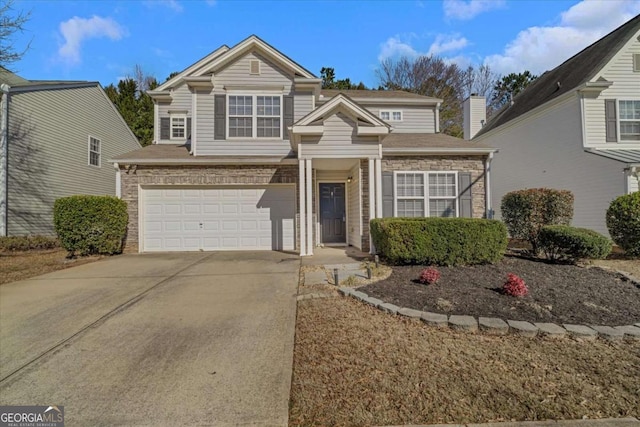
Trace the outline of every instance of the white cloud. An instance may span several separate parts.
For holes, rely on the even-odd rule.
[[[578,3],[560,15],[560,23],[555,26],[540,26],[527,28],[519,33],[514,40],[508,43],[503,52],[486,57],[484,62],[490,66],[493,71],[504,74],[529,70],[536,75],[555,67],[570,57],[640,13],[640,2],[632,0],[619,0],[593,1],[589,0]]]
[[[468,40],[465,38],[458,35],[447,35],[441,34],[436,37],[435,41],[431,45],[428,51],[427,55],[439,55],[445,52],[458,51],[464,48],[468,45]]]
[[[182,5],[176,0],[148,0],[143,3],[149,7],[159,6],[166,7],[175,11],[176,12],[182,12],[184,9]]]
[[[80,52],[82,43],[86,40],[92,38],[108,38],[112,40],[119,40],[127,34],[126,30],[111,18],[105,18],[95,15],[90,18],[86,18],[74,17],[59,24],[60,32],[64,40],[58,51],[59,58],[69,65],[74,65],[81,62]]]
[[[378,60],[381,61],[388,58],[400,57],[404,56],[411,57],[415,57],[420,54],[407,42],[401,41],[400,37],[396,35],[387,39],[381,46],[380,52],[378,56]]]
[[[467,1],[463,0],[444,0],[443,5],[444,13],[446,18],[462,20],[469,20],[482,13],[491,10],[501,8],[505,6],[505,0],[471,0]]]

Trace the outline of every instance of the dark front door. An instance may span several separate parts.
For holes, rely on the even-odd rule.
[[[320,218],[322,234],[322,243],[328,244],[335,243],[346,243],[346,237],[345,233],[346,223],[345,200],[345,183],[319,183],[320,197]]]

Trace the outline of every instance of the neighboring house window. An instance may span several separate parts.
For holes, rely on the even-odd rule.
[[[437,217],[458,217],[458,193],[457,172],[396,172],[395,188],[396,217],[422,217],[426,216]]]
[[[99,139],[89,136],[88,147],[89,154],[88,158],[89,162],[89,165],[100,167],[101,147],[101,142]]]
[[[186,139],[186,123],[187,121],[186,116],[171,116],[171,139]]]
[[[279,95],[275,96],[263,95],[229,95],[228,100],[228,133],[229,137],[264,138],[280,138],[282,126],[282,111],[281,107],[282,97]]]
[[[397,111],[399,110],[393,111],[381,110],[380,113],[380,117],[382,120],[389,121],[402,121],[403,118],[402,111]]]
[[[635,100],[633,101],[621,101],[619,103],[619,117],[620,139],[624,141],[640,141],[640,101]]]

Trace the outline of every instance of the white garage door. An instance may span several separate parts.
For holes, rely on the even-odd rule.
[[[254,250],[293,250],[295,246],[295,191],[292,185],[273,185],[265,187],[232,187],[151,188],[143,189],[143,251]]]

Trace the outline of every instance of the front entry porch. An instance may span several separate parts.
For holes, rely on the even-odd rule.
[[[382,217],[382,192],[375,189],[382,187],[380,158],[312,158],[299,160],[298,198],[299,220],[298,225],[300,256],[314,255],[315,248],[335,246],[351,247],[359,251],[370,252],[372,247],[369,232],[369,218]],[[371,201],[370,195],[374,195]]]

